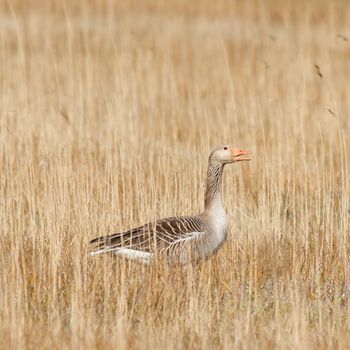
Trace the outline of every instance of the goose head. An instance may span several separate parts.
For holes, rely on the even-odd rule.
[[[216,147],[211,153],[209,159],[215,161],[224,165],[224,164],[228,164],[241,161],[247,161],[251,160],[251,152],[246,150],[242,150],[238,148],[234,147],[230,145],[224,145],[222,146]]]

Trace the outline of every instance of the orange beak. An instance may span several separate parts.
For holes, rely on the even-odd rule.
[[[232,148],[233,157],[235,161],[247,161],[251,160],[251,152],[246,150],[241,150],[236,148]],[[248,156],[249,157],[244,157],[244,156]]]

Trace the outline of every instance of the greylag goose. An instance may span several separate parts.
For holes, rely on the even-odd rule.
[[[222,178],[224,166],[230,163],[250,160],[250,152],[241,150],[228,145],[224,145],[213,149],[209,157],[205,198],[205,207],[203,213],[193,216],[181,216],[171,217],[148,223],[142,226],[118,233],[93,239],[89,242],[94,248],[91,255],[110,252],[122,257],[135,260],[147,264],[158,254],[165,256],[169,263],[176,263],[185,264],[206,259],[220,248],[227,236],[227,217],[222,202]]]

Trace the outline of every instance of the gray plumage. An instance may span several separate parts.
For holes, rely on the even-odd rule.
[[[249,153],[229,146],[220,146],[212,151],[209,157],[207,177],[207,186],[205,196],[205,208],[202,213],[194,216],[183,216],[171,217],[148,223],[142,226],[118,233],[93,239],[90,243],[94,248],[92,255],[108,252],[112,252],[118,255],[145,263],[149,263],[157,255],[162,255],[171,263],[179,263],[184,264],[206,259],[220,247],[227,237],[227,218],[223,207],[221,198],[223,169],[225,164],[231,163],[242,160],[250,160],[239,156]]]

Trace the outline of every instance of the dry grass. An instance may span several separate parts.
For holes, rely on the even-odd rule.
[[[101,348],[106,349],[182,349],[266,349],[347,348],[350,343],[349,153],[350,107],[349,82],[350,36],[350,7],[347,1],[245,1],[151,2],[73,1],[9,1],[0,4],[0,210],[0,336],[2,348],[57,349]],[[226,167],[224,189],[230,227],[229,240],[214,258],[196,267],[175,271],[163,266],[145,267],[109,256],[89,257],[87,242],[93,237],[141,224],[150,219],[171,215],[197,213],[202,207],[207,156],[211,146],[227,142],[253,150],[254,161]]]

